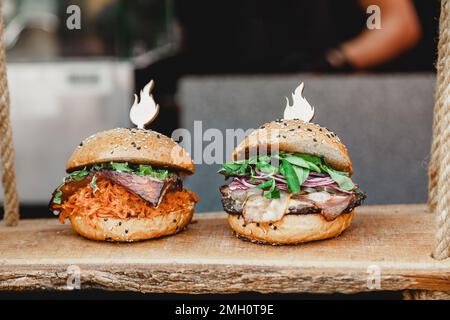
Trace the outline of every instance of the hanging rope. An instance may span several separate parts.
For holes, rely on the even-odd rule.
[[[5,192],[4,201],[4,218],[6,226],[14,226],[18,224],[19,218],[19,204],[16,189],[16,184],[14,166],[14,151],[12,139],[12,131],[10,123],[10,118],[9,109],[10,103],[6,72],[5,49],[3,41],[3,23],[1,7],[0,5],[0,91],[0,151],[2,167],[2,184]]]
[[[450,147],[450,0],[442,0],[441,5],[441,13],[439,26],[440,32],[438,48],[437,76],[436,93],[436,101],[434,109],[433,136],[432,152],[429,170],[429,203],[430,207],[436,214],[437,225],[436,240],[436,244],[433,255],[437,259],[441,260],[450,257]]]

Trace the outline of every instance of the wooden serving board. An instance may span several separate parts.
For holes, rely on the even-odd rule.
[[[272,246],[255,244],[237,239],[228,228],[224,212],[197,214],[188,229],[177,235],[160,239],[128,244],[105,243],[86,240],[73,232],[68,224],[62,225],[55,219],[23,220],[18,227],[13,228],[0,225],[0,290],[67,289],[68,267],[74,265],[79,267],[81,288],[93,288],[147,292],[186,293],[231,293],[252,291],[266,293],[354,293],[375,290],[413,290],[450,291],[450,260],[436,261],[430,257],[434,241],[434,216],[427,212],[426,205],[389,205],[385,206],[366,206],[359,209],[351,227],[338,238],[296,246]],[[371,270],[379,270],[381,275],[380,287],[367,286]]]

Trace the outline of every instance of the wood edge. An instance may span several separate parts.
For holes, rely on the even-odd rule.
[[[430,213],[427,204],[390,204],[388,205],[365,205],[358,208],[358,215],[363,214],[363,215],[370,214],[395,214],[393,215],[402,214],[419,214]],[[227,218],[227,213],[223,211],[216,211],[212,212],[195,212],[193,219],[196,220],[206,220]],[[56,225],[60,225],[55,217],[50,218],[30,219],[22,219],[19,227],[31,227],[33,224],[50,223],[54,221]],[[7,228],[2,220],[0,223],[0,232],[12,232],[18,229],[16,228]]]
[[[81,289],[97,289],[121,291],[131,291],[149,293],[183,293],[202,294],[215,293],[222,294],[243,292],[276,293],[342,293],[346,294],[366,292],[387,291],[422,290],[433,291],[450,291],[450,270],[446,272],[433,272],[423,273],[412,270],[408,272],[401,272],[384,270],[379,287],[372,288],[368,287],[368,275],[366,270],[349,269],[345,272],[331,269],[327,270],[288,268],[280,268],[256,266],[204,265],[192,267],[185,265],[155,265],[149,269],[147,264],[142,266],[134,265],[127,269],[122,265],[99,266],[95,265],[79,265]],[[0,291],[37,290],[67,290],[67,279],[73,274],[67,271],[68,265],[62,266],[48,265],[29,268],[20,265],[15,268],[0,266]]]

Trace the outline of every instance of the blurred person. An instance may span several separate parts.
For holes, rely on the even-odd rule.
[[[136,69],[136,87],[141,88],[151,79],[156,79],[157,86],[155,94],[162,107],[158,130],[168,134],[178,125],[172,120],[178,109],[173,98],[176,91],[177,79],[184,75],[213,74],[244,74],[267,73],[312,72],[351,72],[363,70],[379,71],[430,70],[433,64],[434,52],[428,45],[425,49],[432,54],[418,59],[422,53],[412,55],[406,64],[402,59],[418,47],[424,34],[430,39],[434,39],[435,25],[427,25],[427,31],[423,27],[423,22],[438,16],[439,0],[343,0],[339,1],[325,0],[306,1],[294,0],[273,1],[259,0],[238,0],[219,1],[197,0],[187,1],[175,0],[175,14],[179,36],[179,49],[177,53],[141,69]],[[381,11],[381,29],[369,30],[366,25],[368,17],[366,10],[369,5],[377,5]]]

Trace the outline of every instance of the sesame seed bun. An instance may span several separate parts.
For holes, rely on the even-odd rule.
[[[284,216],[281,220],[271,223],[245,223],[242,216],[229,214],[228,217],[228,223],[238,237],[257,243],[277,245],[281,245],[298,244],[306,242],[331,238],[339,235],[349,226],[355,213],[355,209],[352,212],[339,215],[335,220],[328,221],[320,214],[309,214],[297,215],[289,214]]]
[[[147,164],[159,167],[181,171],[187,174],[194,174],[194,166],[193,162],[185,150],[169,137],[150,130],[138,129],[119,128],[97,133],[83,140],[73,153],[68,162],[66,168],[67,173],[83,167],[98,163],[111,162],[126,162],[140,164]]]
[[[125,219],[115,218],[98,218],[94,225],[90,224],[88,220],[82,215],[74,215],[70,217],[71,225],[74,231],[86,238],[93,240],[121,242],[131,242],[157,238],[177,233],[183,230],[190,222],[194,212],[195,202],[191,202],[183,209],[148,218],[129,218]]]
[[[323,157],[326,163],[336,169],[345,172],[352,173],[352,163],[348,154],[347,149],[337,136],[332,132],[325,128],[313,123],[308,123],[297,119],[292,120],[277,120],[266,124],[255,130],[242,141],[233,152],[233,160],[248,158],[249,153],[256,154],[257,150],[265,150],[269,151],[278,148],[279,151],[298,153],[304,153]]]

